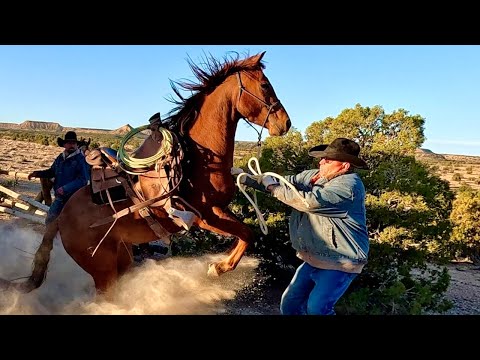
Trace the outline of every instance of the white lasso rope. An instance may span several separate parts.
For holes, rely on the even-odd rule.
[[[307,208],[311,207],[310,206],[304,197],[301,196],[297,189],[282,176],[276,173],[272,172],[261,173],[259,162],[256,157],[251,157],[248,162],[248,167],[250,171],[253,175],[258,175],[271,176],[277,178],[286,185],[291,188],[294,193],[300,198]],[[260,228],[263,234],[268,235],[268,229],[262,213],[260,211],[257,205],[256,196],[255,197],[255,201],[251,199],[251,198],[245,190],[245,186],[239,181],[242,176],[250,176],[241,169],[234,168],[231,170],[242,171],[238,174],[236,182],[239,188],[255,209],[256,214],[259,221]],[[250,162],[255,162],[256,166],[255,170]]]

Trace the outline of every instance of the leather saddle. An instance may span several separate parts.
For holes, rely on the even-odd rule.
[[[110,203],[117,200],[125,200],[127,196],[131,198],[137,207],[143,203],[152,203],[142,198],[138,191],[135,191],[134,187],[138,188],[138,176],[135,175],[131,176],[123,170],[126,168],[130,174],[140,174],[145,172],[143,168],[137,169],[129,167],[119,161],[118,156],[118,152],[114,149],[106,147],[100,147],[90,151],[86,157],[86,161],[91,167],[91,182],[92,200],[99,205]],[[193,212],[186,210],[179,210],[170,205],[164,209],[175,224],[182,227],[187,230],[191,227],[196,216]],[[159,237],[164,236],[166,231],[163,227],[159,228],[160,224],[151,217],[149,210],[149,204],[140,210],[140,215],[145,218],[150,226]],[[180,156],[173,154],[170,157],[180,165],[180,161],[183,156],[179,142]],[[151,153],[152,149],[147,148],[147,153]],[[105,221],[99,221],[98,226]],[[175,174],[168,174],[169,178]],[[167,166],[172,170],[173,166]]]

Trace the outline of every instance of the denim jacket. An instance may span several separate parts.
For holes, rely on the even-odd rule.
[[[58,188],[63,187],[64,196],[57,195],[55,196],[61,198],[65,202],[79,189],[86,185],[90,178],[89,171],[89,167],[85,160],[84,155],[78,150],[77,150],[65,158],[64,153],[61,153],[55,160],[49,169],[41,171],[38,171],[39,177],[46,178],[55,178],[53,188],[55,192]]]
[[[319,179],[312,185],[309,180],[318,173],[318,169],[304,171],[296,175],[285,176],[286,180],[296,188],[301,196],[309,204],[308,208],[292,189],[282,183],[272,189],[272,195],[293,208],[289,223],[289,232],[293,248],[297,251],[297,256],[314,267],[338,270],[355,273],[360,273],[367,261],[369,249],[369,242],[366,224],[365,189],[360,177],[355,173],[348,173],[329,180]]]

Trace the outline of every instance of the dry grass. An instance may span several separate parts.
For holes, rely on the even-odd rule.
[[[47,146],[34,143],[5,139],[0,139],[0,170],[22,173],[29,173],[35,170],[41,170],[49,168],[55,159],[64,149],[57,146]],[[15,178],[14,176],[0,175],[0,184],[20,194],[29,196],[34,198],[40,190],[40,184],[37,178],[30,181],[19,178]],[[0,213],[0,221],[6,221],[19,218],[4,213]],[[0,197],[5,196],[3,193],[0,193]],[[26,222],[26,220],[18,219],[22,222]]]
[[[440,159],[426,156],[417,159],[436,167],[435,173],[445,180],[448,181],[452,190],[456,190],[463,185],[469,186],[473,189],[480,190],[480,157],[473,156],[457,155],[443,154],[444,159]]]
[[[34,143],[4,139],[0,139],[0,154],[3,154],[0,158],[0,169],[10,171],[29,172],[35,170],[48,168],[56,157],[62,152],[63,148],[56,146],[47,146]]]

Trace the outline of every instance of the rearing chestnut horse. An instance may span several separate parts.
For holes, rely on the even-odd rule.
[[[172,82],[172,88],[179,98],[163,125],[183,140],[184,154],[183,178],[179,188],[179,195],[201,214],[192,225],[226,236],[235,236],[237,239],[225,259],[210,266],[209,274],[219,275],[235,269],[254,237],[252,230],[237,219],[228,208],[235,191],[234,179],[231,174],[237,125],[241,118],[268,130],[270,136],[280,136],[286,134],[291,125],[288,114],[278,99],[272,86],[264,72],[263,53],[244,59],[226,57],[222,63],[210,57],[204,70],[189,61],[189,65],[199,82]],[[65,205],[59,217],[47,227],[41,244],[35,255],[32,274],[26,282],[18,283],[0,279],[0,288],[14,287],[21,291],[28,292],[40,286],[44,280],[55,235],[59,232],[66,251],[83,269],[93,277],[97,291],[106,291],[132,264],[132,244],[146,243],[156,239],[156,235],[137,211],[126,216],[119,218],[93,257],[91,249],[96,247],[111,224],[90,228],[95,221],[112,215],[112,208],[108,205],[97,205],[92,202],[90,190],[87,185],[75,193]],[[152,208],[152,212],[164,228],[174,234],[182,229],[171,221],[160,208]],[[131,199],[113,203],[117,212],[133,204]],[[143,192],[147,199],[155,196],[151,187],[143,185],[140,177]],[[175,84],[194,93],[188,98],[182,98]]]

